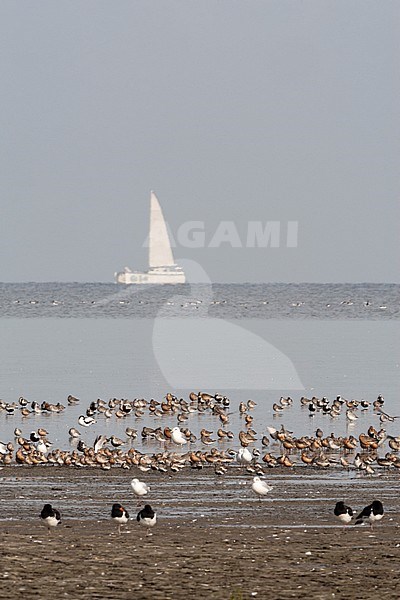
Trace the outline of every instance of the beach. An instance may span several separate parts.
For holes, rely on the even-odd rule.
[[[274,469],[265,479],[274,487],[269,495],[260,501],[250,491],[251,477],[238,467],[232,467],[224,477],[218,478],[210,468],[199,471],[188,470],[175,474],[124,472],[121,468],[105,472],[93,469],[74,469],[62,467],[6,467],[1,472],[2,498],[0,591],[2,598],[136,598],[140,599],[205,598],[227,599],[268,598],[359,598],[398,598],[399,578],[398,562],[400,557],[398,474],[358,477],[314,469],[311,476],[306,467],[295,470]],[[344,527],[335,520],[332,510],[337,500],[345,500],[357,512],[377,497],[385,505],[385,517],[371,529],[368,525]],[[147,500],[157,511],[158,521],[150,536],[134,519],[139,508],[130,488],[130,480],[138,475],[151,486]],[[40,521],[39,512],[46,501],[61,510],[62,523],[49,534]],[[133,518],[119,533],[110,516],[112,502],[121,502]]]
[[[0,295],[0,600],[400,600],[400,302],[398,209],[399,87],[398,70],[399,2],[291,0],[185,2],[181,0],[68,1],[12,2],[1,2],[2,96],[2,171]]]
[[[99,598],[128,600],[213,598],[223,600],[307,598],[398,599],[399,528],[398,391],[398,288],[394,286],[216,286],[214,299],[208,303],[213,328],[215,319],[240,325],[242,332],[256,334],[289,358],[306,389],[281,389],[274,378],[282,373],[275,359],[260,371],[245,352],[241,370],[235,369],[223,345],[215,344],[218,360],[206,370],[194,353],[199,337],[185,336],[191,350],[177,368],[169,372],[170,336],[164,354],[156,355],[160,339],[154,339],[155,318],[163,306],[168,312],[168,324],[184,329],[201,298],[201,289],[191,289],[193,303],[167,299],[164,289],[121,299],[112,286],[97,284],[0,285],[0,305],[3,309],[1,368],[2,381],[0,418],[2,429],[0,548],[1,555],[0,594],[5,599]],[[339,524],[333,513],[336,502],[343,501],[357,513],[374,500],[382,501],[386,515],[374,527]],[[150,493],[143,499],[157,511],[157,523],[150,535],[135,521],[139,506],[129,483],[136,477],[150,485]],[[61,524],[49,534],[38,516],[47,502],[61,512]],[[120,502],[132,517],[120,534],[111,517],[111,506]],[[272,490],[260,502],[251,489],[253,476],[262,472]],[[173,385],[175,376],[180,380],[194,364],[198,371],[187,390]],[[189,441],[181,447],[170,440],[172,429],[179,425]],[[246,447],[253,454],[252,465],[240,467],[236,453]],[[202,334],[207,319],[193,319]],[[373,404],[382,393],[386,404]],[[70,393],[81,401],[69,401]]]

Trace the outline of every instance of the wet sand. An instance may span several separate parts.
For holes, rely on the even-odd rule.
[[[185,471],[172,476],[155,473],[146,474],[116,469],[106,472],[89,469],[10,467],[0,471],[1,498],[0,547],[1,558],[0,593],[3,599],[38,598],[45,600],[57,598],[163,599],[198,598],[233,599],[264,598],[367,599],[399,597],[400,517],[399,478],[397,474],[360,478],[325,471],[309,473],[305,467],[294,472],[276,468],[265,477],[274,487],[269,496],[260,502],[248,491],[252,478],[235,467],[222,479],[215,476],[212,470]],[[112,502],[120,501],[134,518],[138,509],[129,484],[134,475],[149,483],[151,490],[148,500],[158,511],[158,523],[150,537],[133,519],[120,534],[109,516]],[[385,507],[385,518],[371,531],[369,527],[341,526],[335,520],[332,513],[336,500],[344,499],[357,511],[376,498],[381,499]],[[62,512],[63,523],[49,535],[37,516],[45,502],[50,502]]]

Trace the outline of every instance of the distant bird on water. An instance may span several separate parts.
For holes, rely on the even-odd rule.
[[[68,404],[72,405],[75,404],[79,403],[79,398],[75,397],[74,396],[70,394],[67,398]]]
[[[147,527],[147,535],[149,535],[151,529],[156,523],[157,517],[155,512],[150,505],[146,504],[142,510],[138,513],[137,517],[137,521],[142,525]]]
[[[112,507],[111,516],[114,522],[118,523],[118,532],[121,533],[121,525],[127,523],[129,519],[129,515],[127,511],[124,509],[122,505],[118,503],[114,503]]]
[[[61,516],[59,510],[55,509],[49,504],[45,504],[40,514],[41,519],[43,524],[47,527],[50,533],[51,527],[56,527],[61,521]]]
[[[338,501],[340,502],[337,502],[334,510],[334,514],[338,520],[345,524],[347,524],[351,522],[353,515],[353,511],[350,506],[345,505],[343,501]]]
[[[356,518],[355,525],[363,524],[365,520],[369,521],[371,528],[372,528],[374,522],[379,521],[383,518],[384,512],[382,502],[375,500],[369,505],[364,508]]]

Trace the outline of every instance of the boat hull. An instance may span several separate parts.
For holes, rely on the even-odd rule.
[[[162,271],[162,270],[143,272],[138,272],[126,271],[115,273],[115,282],[123,284],[180,284],[185,283],[186,279],[183,271],[179,269],[174,270],[168,270]]]

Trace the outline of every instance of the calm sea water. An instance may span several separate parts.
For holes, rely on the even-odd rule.
[[[205,284],[150,286],[124,286],[100,283],[42,283],[8,284],[0,283],[0,317],[30,318],[34,317],[79,318],[154,318],[162,308],[166,316],[208,316],[225,319],[257,318],[264,319],[351,319],[384,320],[398,319],[400,315],[400,286],[395,284],[216,284],[210,286]]]
[[[321,415],[310,418],[307,410],[300,408],[299,399],[302,395],[337,396],[374,400],[378,394],[384,394],[388,413],[400,414],[399,392],[400,334],[399,285],[332,285],[303,284],[237,285],[190,285],[140,288],[101,284],[30,284],[0,284],[0,398],[10,403],[23,396],[30,400],[66,403],[67,394],[73,394],[81,398],[81,403],[58,415],[9,416],[0,411],[1,440],[12,439],[15,426],[21,427],[25,436],[40,425],[45,426],[55,447],[69,447],[68,428],[77,425],[77,419],[91,401],[100,398],[161,398],[169,391],[185,398],[190,390],[219,392],[231,398],[230,428],[237,432],[242,425],[237,410],[238,402],[251,398],[256,401],[254,430],[264,433],[266,425],[283,423],[298,435],[312,433],[319,425],[328,433],[344,434],[349,427],[342,417],[333,421]],[[97,424],[81,432],[84,439],[91,444],[98,432],[123,436],[125,426],[175,426],[174,418],[153,419],[147,415],[141,419],[129,418],[122,420],[99,418]],[[203,426],[215,430],[220,425],[209,415],[192,415],[187,425],[197,434]],[[296,403],[277,418],[272,413],[272,403],[289,393]],[[365,411],[353,427],[355,432],[380,423],[372,411]],[[399,435],[399,421],[385,425],[389,432]],[[143,447],[140,439],[134,447]]]

